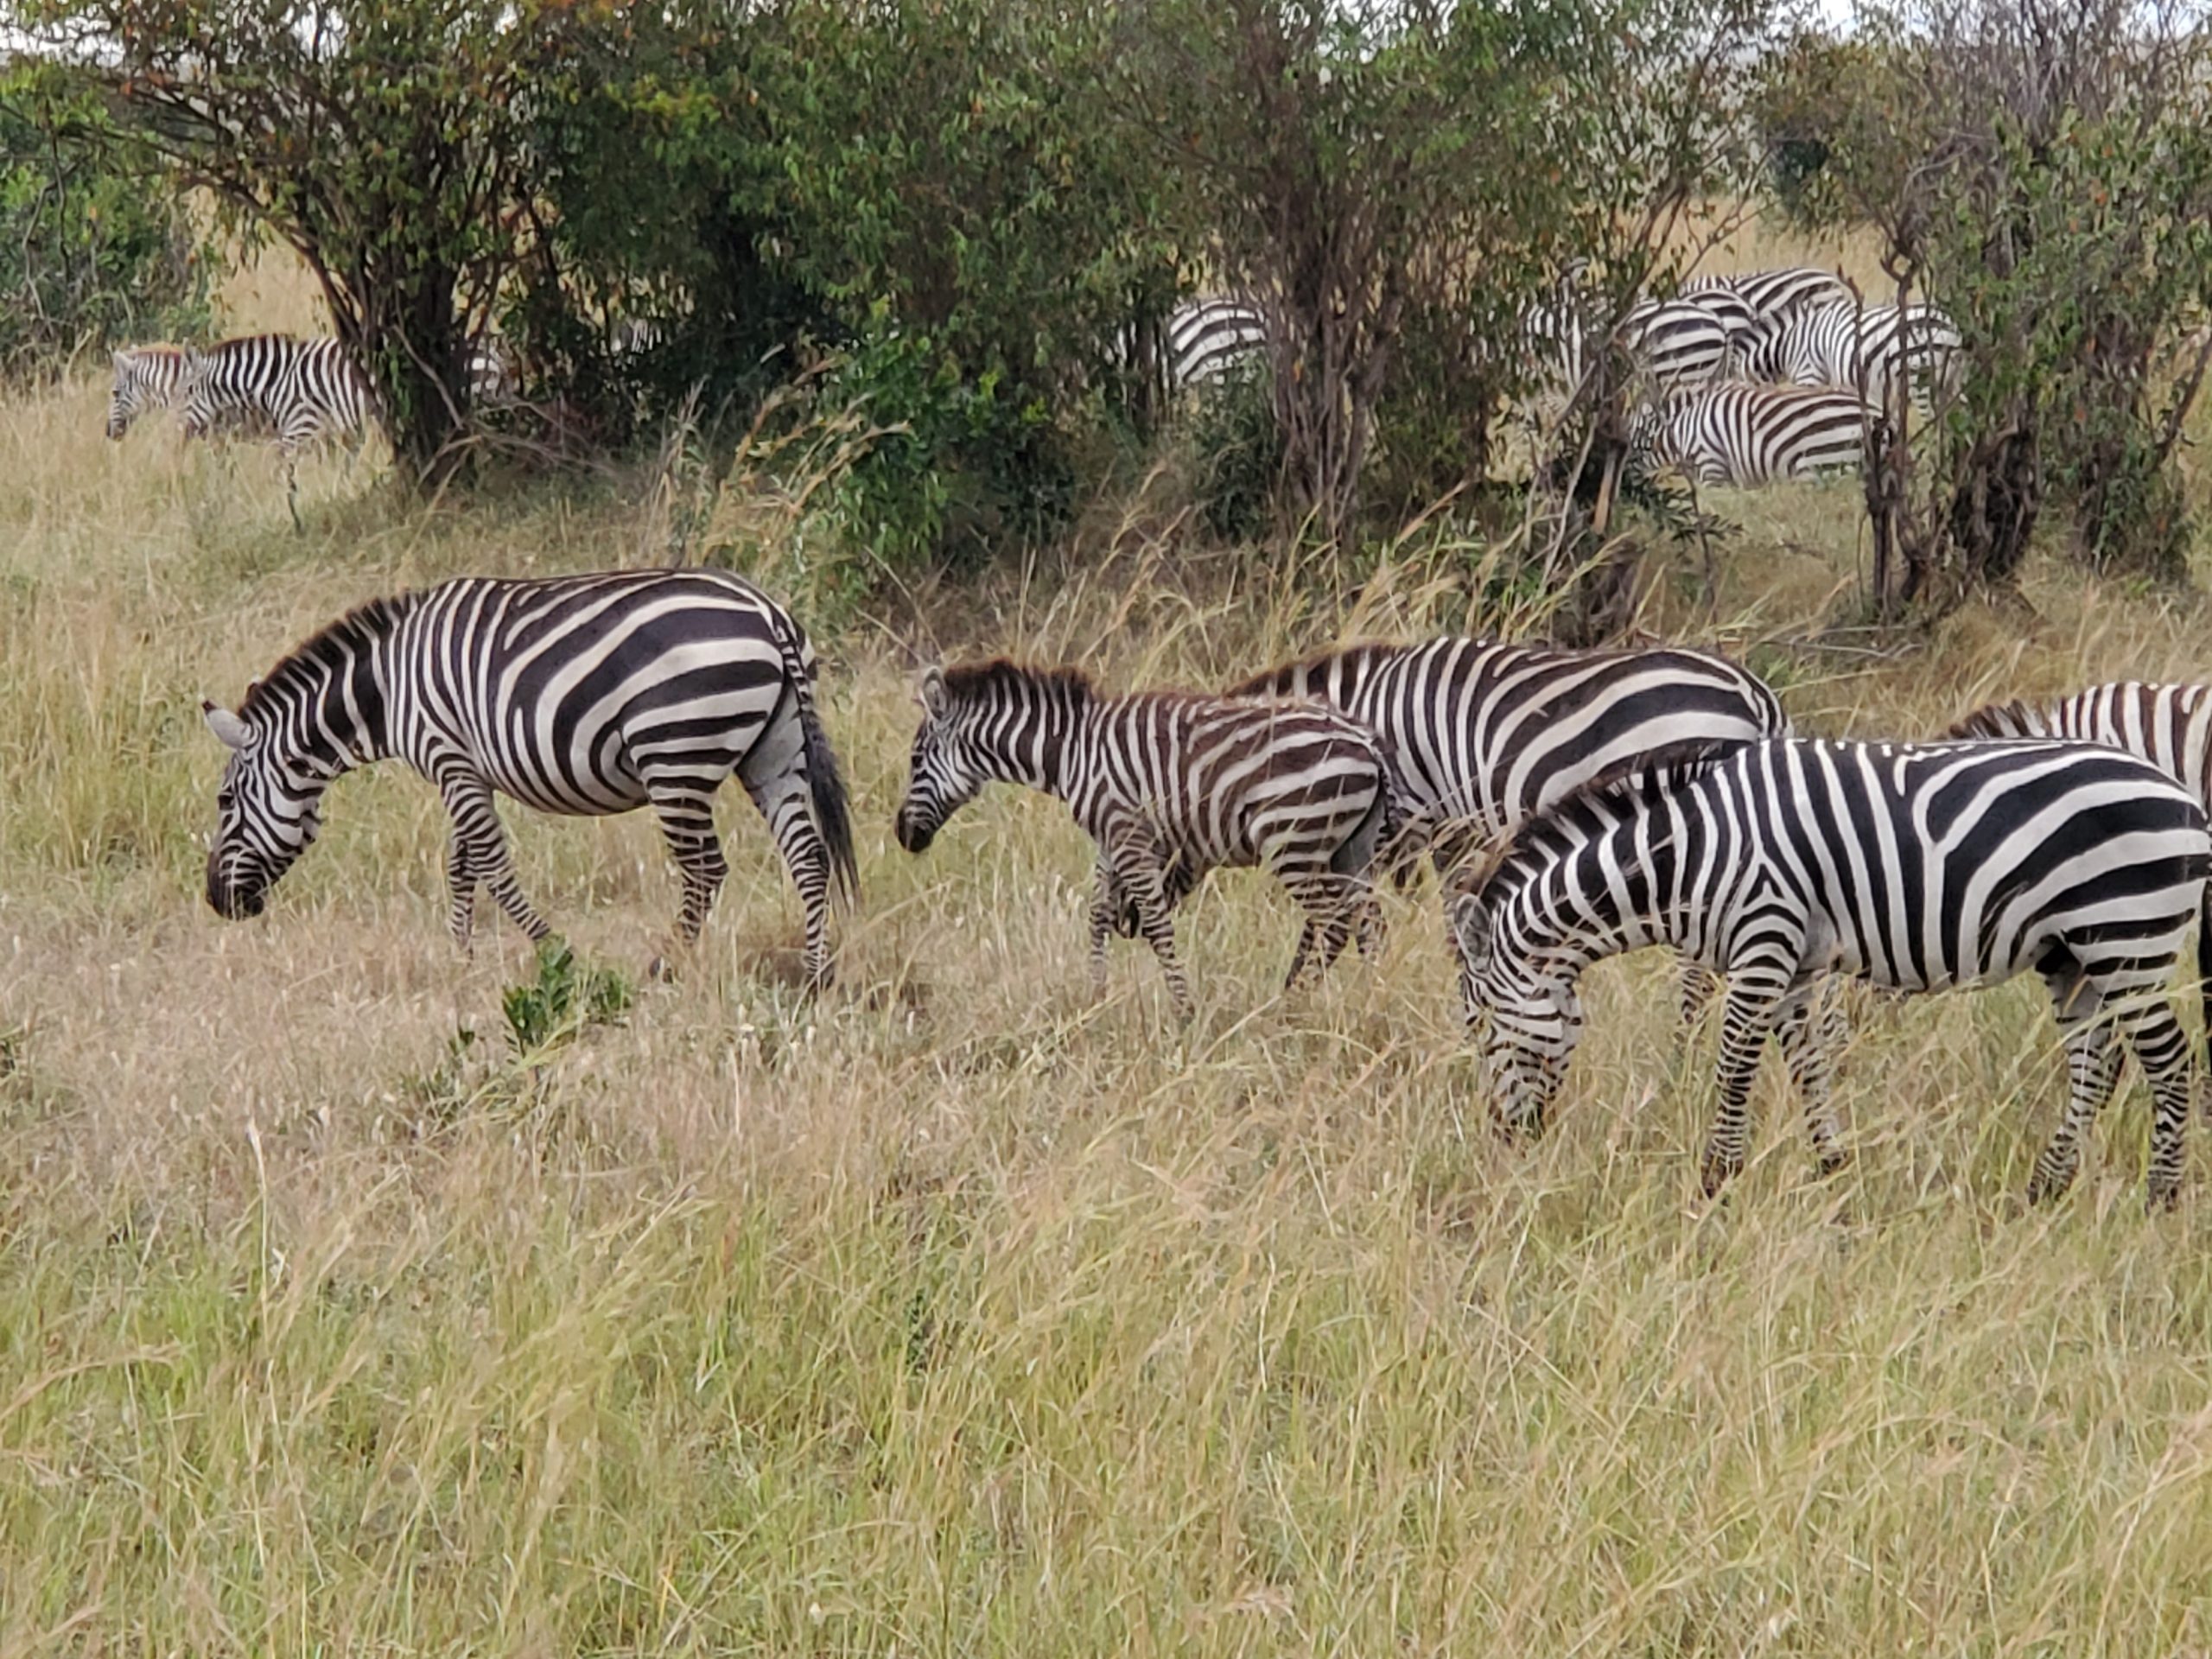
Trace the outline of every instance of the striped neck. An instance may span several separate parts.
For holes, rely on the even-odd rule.
[[[1652,944],[1688,945],[1683,906],[1669,901],[1683,873],[1681,824],[1665,798],[1612,798],[1598,806],[1577,802],[1540,825],[1499,872],[1501,937],[1514,954],[1541,976],[1572,979],[1596,962]]]
[[[296,766],[327,779],[393,753],[388,690],[392,682],[388,653],[399,627],[418,602],[416,594],[372,601],[344,616],[297,647],[250,690],[238,712],[248,723],[277,736],[282,748]]]
[[[1087,681],[1078,673],[1052,671],[1027,671],[994,664],[977,676],[971,690],[963,687],[965,738],[976,762],[992,777],[1067,798],[1081,735],[1098,704]]]

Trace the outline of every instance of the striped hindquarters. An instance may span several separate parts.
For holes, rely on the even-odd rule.
[[[1695,741],[1741,741],[1786,734],[1789,721],[1771,690],[1753,674],[1725,658],[1691,650],[1579,652],[1449,636],[1414,645],[1357,645],[1270,669],[1232,689],[1230,695],[1313,698],[1342,710],[1382,736],[1421,818],[1433,827],[1466,823],[1491,836],[1507,832],[1602,775],[1616,772],[1642,757]]]
[[[270,334],[237,338],[190,353],[186,372],[184,420],[188,432],[200,435],[236,419],[250,424],[266,423],[287,452],[316,438],[364,432],[373,410],[368,385],[337,340],[302,340],[290,336]]]
[[[1180,390],[1220,378],[1245,364],[1260,360],[1268,336],[1265,316],[1255,305],[1238,298],[1202,297],[1187,300],[1170,313],[1165,329],[1165,347],[1170,386]]]
[[[1731,351],[1731,332],[1721,318],[1693,301],[1675,301],[1643,302],[1630,312],[1620,327],[1621,341],[1639,371],[1662,393],[1709,383],[1724,372]]]
[[[1686,299],[1718,290],[1734,294],[1748,307],[1759,323],[1771,322],[1807,308],[1852,302],[1852,291],[1836,273],[1814,267],[1793,266],[1700,278],[1684,286],[1681,291]]]
[[[1738,383],[1681,392],[1642,416],[1631,435],[1631,461],[1641,468],[1678,467],[1702,484],[1747,486],[1859,468],[1878,412],[1853,392]]]
[[[2093,686],[2067,697],[2043,702],[2015,701],[1986,706],[1956,723],[1948,734],[1955,738],[2014,738],[2045,736],[2105,744],[2124,749],[2153,764],[2212,807],[2212,685],[2119,682]]]

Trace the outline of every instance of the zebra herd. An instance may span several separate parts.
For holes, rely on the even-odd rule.
[[[2191,1065],[2169,988],[2189,925],[2199,924],[2198,976],[2211,979],[2212,688],[2113,684],[2056,703],[1991,706],[1932,743],[1847,742],[1798,735],[1770,688],[1727,658],[1675,647],[1594,652],[1449,637],[1412,645],[1356,645],[1273,668],[1220,692],[1103,693],[1082,671],[993,660],[927,669],[895,838],[918,855],[989,781],[1017,782],[1063,800],[1097,847],[1088,923],[1093,977],[1103,980],[1110,934],[1142,938],[1158,957],[1179,1015],[1194,1005],[1174,944],[1173,914],[1214,867],[1263,868],[1285,885],[1304,916],[1289,982],[1379,938],[1376,877],[1404,880],[1424,853],[1444,878],[1449,932],[1494,1114],[1508,1130],[1538,1130],[1583,1030],[1579,979],[1594,961],[1650,944],[1670,945],[1691,967],[1689,1010],[1726,977],[1715,1124],[1703,1160],[1706,1190],[1714,1192],[1744,1162],[1748,1090],[1770,1033],[1783,1050],[1822,1169],[1842,1157],[1827,1095],[1845,1020],[1827,987],[1841,974],[1904,992],[1989,984],[2033,971],[2049,988],[2069,1058],[2069,1100],[2030,1186],[2042,1198],[2069,1184],[2090,1120],[2113,1090],[2125,1036],[2156,1099],[2148,1196],[2169,1202],[2180,1185]],[[209,727],[229,750],[206,874],[208,903],[225,918],[251,917],[320,830],[322,795],[338,775],[380,759],[402,759],[436,786],[451,817],[450,928],[466,946],[479,886],[533,939],[548,928],[518,887],[493,803],[499,794],[552,814],[607,815],[651,806],[683,880],[677,934],[696,938],[727,873],[711,799],[733,772],[764,816],[804,904],[809,982],[830,983],[830,904],[858,894],[854,829],[843,775],[818,711],[813,648],[785,608],[738,575],[684,569],[524,581],[466,578],[361,606],[295,648],[232,709],[205,704]]]
[[[1676,468],[1701,484],[1751,486],[1858,469],[1904,378],[1924,404],[1935,404],[1955,393],[1960,335],[1949,319],[1930,303],[1866,305],[1836,273],[1810,267],[1786,267],[1692,280],[1674,298],[1637,302],[1611,333],[1635,373],[1636,410],[1630,435],[1630,463],[1642,472]],[[1217,295],[1187,299],[1168,315],[1158,340],[1160,371],[1171,388],[1196,389],[1260,359],[1268,333],[1266,310],[1251,299]],[[1551,300],[1523,308],[1521,333],[1539,384],[1570,394],[1592,373],[1593,334],[1572,275]]]

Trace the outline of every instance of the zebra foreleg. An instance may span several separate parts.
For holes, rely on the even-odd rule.
[[[1187,980],[1175,953],[1172,912],[1165,892],[1165,863],[1157,844],[1148,836],[1123,835],[1115,837],[1104,849],[1115,882],[1135,908],[1138,931],[1158,957],[1179,1020],[1186,1023],[1194,1016],[1194,1005]],[[1103,893],[1094,903],[1094,960],[1103,957],[1103,942],[1097,938],[1096,919],[1105,899]]]
[[[2068,1059],[2069,1098],[2057,1127],[2037,1158],[2026,1194],[2029,1204],[2039,1204],[2060,1196],[2070,1187],[2078,1172],[2082,1142],[2092,1124],[2117,1087],[2120,1056],[2110,1020],[2105,1017],[2101,996],[2069,957],[2063,968],[2046,969],[2043,974],[2052,997]]]
[[[1716,1071],[1717,1114],[1701,1162],[1701,1184],[1706,1195],[1712,1198],[1744,1167],[1749,1133],[1747,1101],[1764,1046],[1788,989],[1788,974],[1777,974],[1765,965],[1744,969],[1732,963],[1729,987],[1724,1005],[1724,1026]]]
[[[455,832],[450,842],[448,860],[449,898],[449,928],[454,941],[465,954],[473,954],[473,924],[478,880],[467,843]]]
[[[1793,988],[1785,999],[1776,1027],[1778,1041],[1802,1104],[1807,1131],[1812,1144],[1818,1172],[1823,1178],[1840,1172],[1849,1161],[1840,1145],[1840,1128],[1834,1116],[1831,1097],[1834,1057],[1848,1033],[1835,978],[1832,974]]]
[[[1284,884],[1306,914],[1285,986],[1287,991],[1297,986],[1310,960],[1317,957],[1316,973],[1325,973],[1353,937],[1355,915],[1358,917],[1363,951],[1373,922],[1361,909],[1374,905],[1369,885],[1358,878],[1329,873],[1284,874]]]
[[[474,881],[480,879],[510,919],[533,943],[543,941],[552,931],[523,893],[512,868],[505,840],[487,785],[473,775],[448,772],[437,781],[452,820],[454,844],[448,861],[449,881],[456,870],[466,871],[471,880],[466,912],[456,887],[453,922],[458,937],[465,923],[473,922]]]

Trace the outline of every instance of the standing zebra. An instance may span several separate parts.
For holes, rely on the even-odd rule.
[[[1730,325],[1714,312],[1689,301],[1644,301],[1637,302],[1622,320],[1614,335],[1633,373],[1660,394],[1709,382],[1724,372],[1732,355]],[[1569,289],[1554,302],[1529,307],[1522,315],[1522,331],[1526,346],[1541,376],[1573,393],[1581,387],[1591,369],[1585,346],[1590,335]]]
[[[374,414],[374,401],[368,384],[340,341],[334,339],[302,340],[286,335],[268,334],[230,339],[188,354],[185,372],[182,420],[188,435],[202,436],[229,419],[266,423],[273,432],[286,468],[289,507],[297,524],[296,458],[300,449],[311,442],[338,435],[357,442]]]
[[[237,713],[204,703],[213,731],[232,752],[218,795],[219,828],[207,864],[207,900],[225,918],[258,915],[270,888],[316,836],[327,785],[353,767],[390,757],[405,760],[438,788],[454,823],[448,867],[452,933],[466,947],[480,881],[531,939],[550,931],[518,887],[493,804],[495,791],[549,813],[600,817],[652,805],[683,879],[680,936],[694,940],[728,871],[711,816],[714,792],[734,771],[767,822],[806,908],[805,972],[815,985],[828,982],[827,899],[832,881],[849,898],[857,885],[844,785],[814,702],[812,649],[795,620],[751,583],[728,573],[690,570],[617,573],[537,580],[461,579],[362,606],[303,643],[248,690]]]
[[[1743,349],[1743,371],[1755,378],[1854,390],[1886,409],[1890,406],[1897,372],[1909,373],[1915,389],[1930,401],[1954,390],[1961,336],[1946,315],[1931,304],[1918,302],[1905,308],[1890,303],[1864,308],[1846,304],[1801,311],[1764,327]]]
[[[1789,739],[1750,745],[1590,791],[1535,821],[1452,907],[1469,1022],[1488,1014],[1484,1059],[1507,1122],[1538,1123],[1581,1031],[1576,982],[1591,963],[1648,944],[1669,944],[1729,976],[1717,1085],[1720,1108],[1701,1172],[1709,1194],[1742,1166],[1747,1136],[1745,1103],[1766,1033],[1776,1030],[1803,1099],[1808,1128],[1824,1169],[1840,1161],[1827,1096],[1832,1055],[1812,1002],[1815,975],[1834,969],[1907,992],[1995,983],[2032,969],[2050,988],[2069,1057],[2070,1101],[2057,1130],[2037,1160],[2030,1198],[2055,1196],[2073,1179],[2082,1135],[2117,1081],[2113,1026],[2127,1033],[2157,1100],[2147,1190],[2154,1204],[2174,1198],[2182,1173],[2190,1071],[2185,1039],[2164,992],[2212,870],[2212,836],[2201,803],[2152,766],[2112,748],[2043,741],[1904,746]]]
[[[1700,484],[1751,486],[1860,467],[1881,416],[1856,392],[1731,382],[1679,393],[1641,412],[1630,429],[1629,458],[1631,467],[1643,474],[1665,467],[1680,468]]]
[[[1016,782],[1060,798],[1099,847],[1096,889],[1089,915],[1093,985],[1103,990],[1108,936],[1125,906],[1159,959],[1180,1017],[1193,1011],[1187,980],[1174,952],[1171,899],[1163,888],[1171,866],[1200,874],[1211,867],[1265,868],[1281,881],[1306,913],[1287,983],[1294,986],[1311,957],[1325,969],[1356,931],[1364,950],[1377,922],[1367,871],[1392,848],[1406,808],[1389,753],[1368,728],[1333,711],[1306,704],[1163,693],[1102,696],[1078,669],[1032,669],[1000,659],[927,671],[919,687],[924,715],[914,742],[910,779],[895,822],[899,842],[911,854],[924,852],[948,817],[990,781]]]
[[[1732,296],[1745,305],[1761,325],[1776,321],[1802,310],[1854,302],[1851,289],[1836,273],[1814,267],[1795,266],[1700,277],[1683,285],[1681,297],[1707,302],[1716,293]]]
[[[138,417],[151,411],[172,407],[178,400],[184,381],[188,353],[181,347],[158,345],[117,349],[112,354],[112,385],[105,434],[111,440],[121,440]]]

